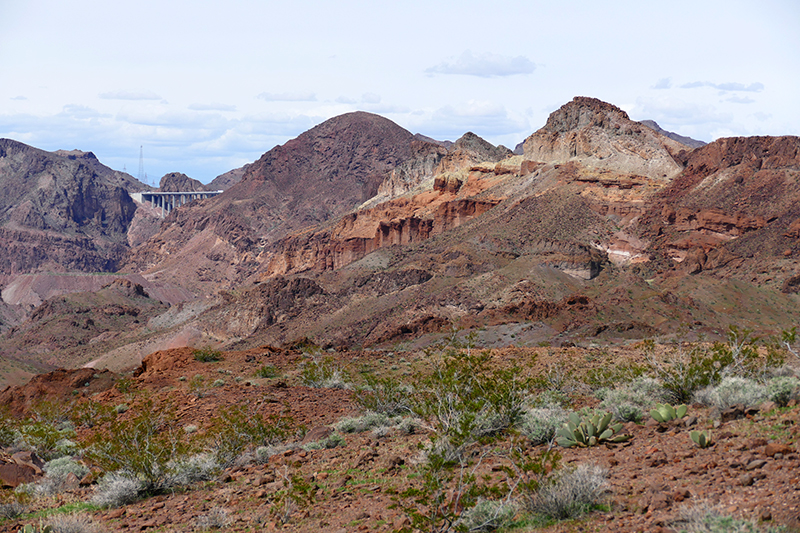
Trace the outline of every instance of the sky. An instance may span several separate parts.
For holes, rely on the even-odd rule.
[[[723,136],[800,135],[800,3],[795,0],[547,1],[387,1],[157,0],[0,0],[0,135],[49,151],[60,149],[91,151],[106,165],[139,177],[140,151],[150,184],[169,172],[180,172],[206,183],[222,173],[258,159],[263,153],[332,117],[359,109],[380,114],[412,132],[443,140],[455,140],[468,131],[511,148],[544,125],[549,114],[578,95],[598,98],[624,109],[633,120],[654,119],[665,129],[708,142]]]

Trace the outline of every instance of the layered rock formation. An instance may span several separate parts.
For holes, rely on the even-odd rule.
[[[165,221],[161,232],[131,254],[125,267],[140,271],[157,270],[162,278],[184,281],[199,291],[210,292],[219,288],[219,284],[232,287],[252,273],[257,263],[254,259],[265,247],[295,230],[327,221],[352,209],[374,195],[389,172],[412,156],[413,135],[385,118],[361,111],[336,117],[269,151],[248,168],[241,181],[217,197],[174,211]],[[188,273],[186,265],[193,265]]]
[[[524,146],[524,155],[528,159],[550,163],[562,163],[577,161],[588,167],[610,170],[622,174],[638,175],[667,182],[681,171],[681,166],[673,158],[686,146],[672,140],[637,122],[631,121],[626,113],[617,107],[593,98],[577,97],[551,114],[545,126],[526,139]]]

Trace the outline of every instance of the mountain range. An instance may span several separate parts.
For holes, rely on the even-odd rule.
[[[800,229],[800,138],[787,136],[723,138],[707,144],[664,131],[652,121],[636,122],[615,105],[579,96],[556,111],[513,152],[468,132],[451,144],[415,135],[383,117],[359,111],[332,118],[206,186],[178,172],[162,177],[159,191],[224,189],[224,193],[177,208],[162,220],[159,211],[131,199],[130,193],[151,189],[130,176],[104,167],[90,152],[45,152],[12,140],[0,140],[0,242],[6,251],[0,258],[0,349],[4,354],[4,384],[59,366],[91,365],[119,371],[136,366],[149,353],[167,347],[207,345],[241,349],[306,340],[334,350],[416,350],[453,331],[472,332],[482,346],[584,345],[650,338],[717,338],[732,324],[770,335],[798,324]]]

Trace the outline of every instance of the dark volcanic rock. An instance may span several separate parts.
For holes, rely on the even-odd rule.
[[[127,191],[147,188],[125,173],[114,171],[100,164],[94,154],[75,151],[46,152],[9,139],[0,139],[0,244],[5,252],[0,255],[0,273],[15,273],[35,271],[44,268],[55,270],[112,271],[127,249],[127,232],[136,208]]]
[[[191,192],[204,191],[209,190],[202,183],[189,177],[184,174],[176,172],[172,172],[163,176],[160,181],[159,190],[163,192]]]

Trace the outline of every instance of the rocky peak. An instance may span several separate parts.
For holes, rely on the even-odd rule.
[[[542,130],[550,132],[557,132],[562,133],[588,127],[608,128],[623,122],[631,122],[626,112],[613,105],[594,98],[578,96],[551,114]]]
[[[467,132],[453,144],[451,151],[457,151],[466,152],[470,154],[476,162],[491,161],[498,161],[510,155],[511,151],[504,147],[500,146],[496,147],[475,134],[471,132]]]
[[[557,164],[575,161],[586,167],[612,171],[616,173],[642,176],[661,181],[669,181],[683,169],[673,158],[687,147],[637,122],[632,121],[625,112],[615,106],[593,98],[577,97],[550,115],[545,126],[526,139],[524,146],[525,159]]]
[[[202,183],[189,177],[184,174],[176,172],[172,172],[163,176],[160,181],[159,190],[163,192],[189,192],[206,191],[207,189]]]
[[[698,140],[662,129],[659,124],[652,120],[644,120],[639,122],[652,129],[658,133],[680,143],[685,145],[690,148],[697,148],[708,144],[703,141]]]

